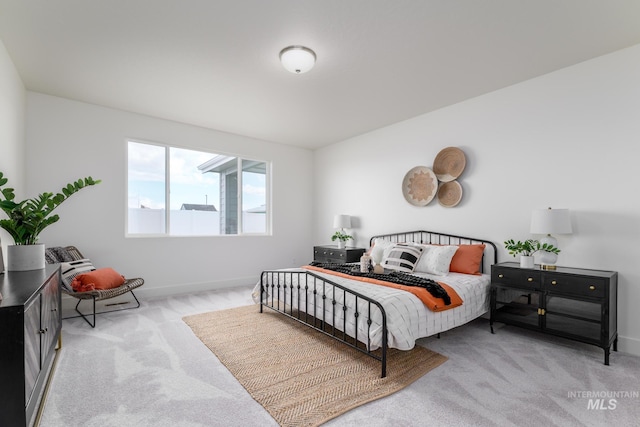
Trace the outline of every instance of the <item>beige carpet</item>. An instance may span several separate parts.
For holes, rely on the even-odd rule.
[[[390,350],[388,354],[387,377],[381,378],[380,362],[280,314],[265,309],[265,313],[259,313],[259,306],[255,305],[183,317],[197,336],[218,358],[238,380],[254,399],[262,405],[281,426],[317,426],[353,408],[396,392],[446,361],[446,357],[425,348],[417,346],[411,351]]]

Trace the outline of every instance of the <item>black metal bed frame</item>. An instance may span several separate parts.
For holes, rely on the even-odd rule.
[[[386,377],[386,368],[388,347],[387,342],[387,326],[386,313],[381,304],[373,299],[324,278],[310,271],[269,270],[261,272],[260,283],[260,313],[265,306],[337,340],[381,362],[381,378]],[[464,244],[484,244],[493,249],[493,260],[486,259],[487,247],[481,265],[481,272],[486,271],[490,265],[497,262],[497,249],[494,243],[486,240],[435,232],[419,230],[373,236],[370,240],[371,245],[377,237],[396,243],[447,244],[457,245]],[[347,306],[342,305],[342,327],[336,327],[336,292],[342,293],[342,300],[346,301],[348,295],[355,299],[355,310],[352,315],[355,325],[355,336],[348,336],[347,331]],[[379,349],[372,351],[370,337],[372,309],[380,311],[382,326],[382,342]],[[367,327],[366,337],[359,337],[357,324],[359,316],[365,316]],[[358,300],[366,301],[366,309],[358,311]],[[313,313],[308,313],[309,307],[313,307]],[[326,318],[330,311],[330,319]]]
[[[262,271],[261,279],[260,313],[265,306],[283,314],[341,342],[381,362],[382,366],[381,378],[386,377],[387,343],[387,334],[386,313],[381,304],[371,298],[349,289],[309,271]],[[356,324],[354,337],[347,336],[347,306],[342,304],[342,328],[336,327],[336,292],[342,293],[342,300],[346,301],[348,295],[355,297],[355,310],[353,314],[355,324]],[[382,322],[382,343],[378,353],[371,349],[371,339],[370,335],[372,310],[374,306],[380,311]],[[357,320],[362,315],[366,316],[367,330],[367,336],[363,338],[358,336]],[[358,300],[366,301],[366,314],[358,311]],[[285,287],[289,287],[290,302],[287,304],[287,293]],[[331,320],[327,319],[327,308],[329,308],[331,313]],[[310,304],[313,308],[313,313],[307,313]],[[286,279],[296,277],[295,286],[292,280]],[[297,295],[296,305],[291,300]],[[312,301],[308,301],[310,291],[312,295]],[[269,288],[266,297],[264,297],[265,290]],[[318,305],[322,307],[319,311]],[[363,345],[358,345],[360,341]]]

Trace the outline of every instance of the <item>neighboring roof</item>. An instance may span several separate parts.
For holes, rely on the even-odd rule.
[[[264,205],[260,205],[260,206],[248,209],[244,212],[253,213],[266,213],[266,206]]]
[[[215,156],[197,167],[203,173],[211,172],[224,173],[235,172],[237,169],[237,157],[222,155],[215,155]],[[242,171],[247,172],[266,174],[266,162],[243,159],[242,162]]]
[[[211,172],[224,172],[230,170],[235,170],[237,167],[237,159],[236,157],[221,155],[217,155],[212,158],[206,162],[198,166],[198,169],[202,171],[202,173]]]
[[[196,204],[182,204],[180,210],[190,210],[205,211],[209,211],[216,212],[217,210],[214,205]]]

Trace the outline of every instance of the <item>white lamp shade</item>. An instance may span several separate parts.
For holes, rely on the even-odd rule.
[[[549,209],[537,209],[532,212],[530,232],[533,234],[572,234],[572,229],[570,217],[568,209]]]
[[[284,68],[290,72],[298,74],[307,72],[312,69],[315,64],[316,56],[312,50],[303,46],[290,46],[283,49],[280,53],[280,59]]]
[[[333,223],[334,228],[351,228],[351,217],[348,215],[335,215],[334,220],[334,225]]]

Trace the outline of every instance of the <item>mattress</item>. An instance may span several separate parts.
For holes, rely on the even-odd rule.
[[[316,275],[374,299],[383,306],[387,319],[387,346],[402,350],[409,350],[413,348],[417,339],[437,334],[465,324],[487,312],[489,308],[490,274],[472,275],[451,272],[444,276],[437,276],[424,273],[413,274],[445,283],[453,288],[463,300],[463,305],[451,309],[437,312],[431,311],[414,295],[403,290],[367,283],[322,272],[312,272]],[[366,313],[370,310],[366,301],[359,298],[357,304],[354,297],[330,286],[321,280],[311,280],[305,269],[278,270],[287,281],[287,287],[274,288],[273,295],[264,295],[268,298],[276,299],[294,308],[318,317],[324,313],[327,322],[346,332],[350,336],[370,346],[372,350],[382,345],[382,316],[375,306],[371,313],[371,323],[370,327],[364,314],[356,318],[352,315],[357,309],[359,313]],[[252,293],[254,302],[260,303],[260,283],[257,283]],[[327,299],[317,298],[315,304],[312,295],[314,288],[320,293],[327,295]],[[330,303],[334,298],[338,308],[335,316]],[[265,274],[268,286],[273,276]],[[310,285],[309,289],[305,291],[304,285]],[[346,323],[342,313],[346,313]],[[346,305],[346,311],[341,310]],[[303,285],[299,290],[298,284]]]

